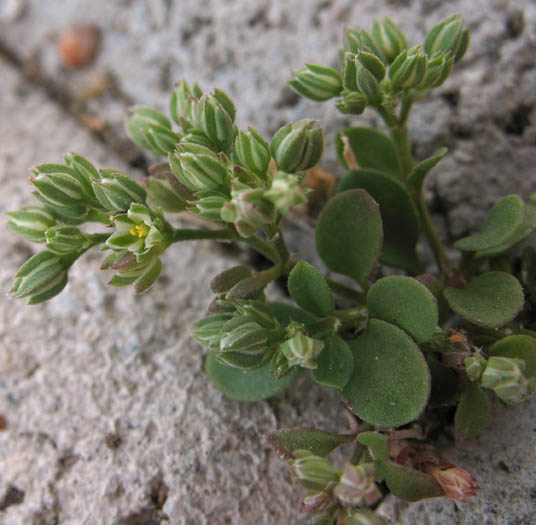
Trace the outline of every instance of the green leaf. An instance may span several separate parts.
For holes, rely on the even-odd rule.
[[[290,459],[294,457],[294,451],[299,450],[306,450],[317,456],[325,457],[336,448],[355,439],[355,435],[344,435],[327,432],[309,428],[289,428],[280,430],[267,434],[265,437],[279,455],[285,459]]]
[[[332,271],[346,275],[352,278],[360,284],[364,285],[377,263],[381,252],[383,236],[381,218],[378,204],[363,190],[349,190],[336,196],[328,202],[319,217],[316,230],[316,244],[318,253],[324,262]]]
[[[417,501],[428,498],[444,496],[444,492],[432,476],[417,471],[392,462],[385,462],[385,480],[388,487],[395,496],[406,501]]]
[[[523,306],[524,298],[522,287],[515,277],[503,272],[494,271],[486,273],[474,279],[463,289],[448,287],[444,289],[444,296],[453,311],[465,319],[477,325],[492,328],[499,328],[515,318]]]
[[[303,324],[308,324],[314,322],[317,318],[311,314],[292,305],[286,303],[276,302],[266,303],[266,306],[276,318],[279,323],[284,327],[288,325],[292,321]]]
[[[291,296],[300,307],[320,317],[325,317],[331,315],[334,310],[334,303],[332,294],[326,280],[318,270],[314,266],[302,260],[297,263],[289,274],[288,285],[288,289]]]
[[[417,190],[420,191],[427,175],[442,159],[446,155],[448,151],[446,147],[443,147],[436,150],[432,155],[432,156],[416,164],[410,173],[407,179],[408,184]]]
[[[508,239],[495,247],[479,251],[475,255],[475,259],[491,258],[506,252],[520,242],[527,238],[536,228],[536,194],[533,194],[526,203],[524,217],[522,222]]]
[[[302,370],[299,366],[290,371],[288,375],[281,379],[277,380],[270,372],[270,362],[255,370],[251,371],[245,371],[241,369],[226,365],[218,361],[214,352],[209,352],[206,358],[204,367],[205,371],[210,378],[215,388],[221,391],[229,398],[240,401],[259,401],[270,397],[287,388],[298,376]]]
[[[471,438],[477,436],[488,426],[490,419],[490,403],[488,393],[476,383],[465,380],[461,397],[455,415],[455,427],[457,434],[466,438]]]
[[[380,259],[386,265],[403,268],[412,272],[417,273],[420,267],[415,250],[419,235],[419,222],[418,213],[406,188],[393,176],[376,170],[368,169],[348,171],[343,178],[338,190],[340,192],[352,189],[363,189],[368,192],[379,205],[384,232],[383,250]]]
[[[239,266],[235,266],[223,271],[214,277],[210,284],[211,289],[214,293],[219,294],[227,292],[242,280],[252,276],[253,272],[248,266],[240,265]]]
[[[318,383],[327,386],[337,388],[341,390],[347,383],[352,373],[354,365],[352,352],[345,341],[335,334],[324,341],[324,347],[316,360],[318,367],[312,371],[312,377]]]
[[[526,377],[530,378],[536,375],[536,339],[528,335],[510,335],[494,343],[486,352],[490,356],[497,356],[511,358],[521,359],[526,363],[526,367],[522,374]]]
[[[464,251],[476,251],[487,250],[495,247],[506,241],[514,234],[524,217],[524,203],[518,195],[509,195],[496,202],[489,212],[480,234],[475,234],[457,241],[454,245],[457,249]]]
[[[358,442],[368,447],[372,457],[375,460],[384,460],[389,458],[389,439],[385,435],[372,431],[360,432],[357,438]]]
[[[349,168],[344,158],[345,141],[348,144],[360,168],[370,168],[379,170],[393,175],[397,177],[401,177],[401,170],[396,148],[390,137],[384,133],[373,128],[367,127],[353,127],[344,129],[338,133],[336,141],[337,150],[340,162],[347,168]]]
[[[415,279],[405,276],[390,276],[377,280],[369,290],[367,297],[367,305],[370,317],[377,318],[395,325],[407,332],[419,343],[425,342],[431,338],[438,323],[438,312],[436,299],[425,286]]]
[[[430,393],[430,373],[423,356],[416,344],[404,331],[393,325],[380,320],[372,319],[363,334],[349,343],[354,359],[354,368],[351,378],[343,390],[343,395],[351,404],[356,415],[368,423],[382,427],[403,425],[417,418],[425,407]]]

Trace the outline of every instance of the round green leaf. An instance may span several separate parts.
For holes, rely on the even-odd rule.
[[[377,170],[366,169],[348,171],[340,183],[339,192],[355,189],[363,189],[368,192],[379,205],[384,233],[383,248],[380,258],[381,262],[389,266],[399,267],[417,273],[419,265],[415,249],[419,236],[419,220],[417,211],[407,190],[395,177]]]
[[[316,239],[317,251],[324,262],[332,271],[346,275],[363,285],[375,267],[381,252],[383,236],[381,218],[378,204],[363,190],[349,190],[336,196],[328,202],[319,217],[316,230]]]
[[[528,335],[511,335],[499,340],[485,351],[490,356],[497,356],[521,359],[526,362],[526,367],[522,374],[526,377],[530,378],[536,375],[536,339]]]
[[[341,389],[346,385],[352,373],[354,365],[352,353],[347,344],[344,340],[337,336],[333,335],[324,341],[324,347],[317,359],[317,363],[318,367],[312,371],[312,376],[315,381],[320,384]]]
[[[438,312],[436,299],[425,286],[415,279],[404,276],[389,276],[376,281],[369,290],[367,297],[367,305],[370,317],[384,320],[401,328],[414,338],[419,343],[427,341],[431,338],[438,323]]]
[[[339,158],[344,166],[348,167],[344,158],[345,141],[351,150],[360,168],[370,168],[379,170],[400,177],[401,171],[396,147],[390,137],[384,133],[373,128],[365,127],[353,127],[342,130],[337,136],[336,144]]]
[[[444,492],[432,476],[423,473],[392,462],[385,462],[385,480],[388,487],[395,496],[406,501],[418,501],[422,499],[434,497],[444,496]]]
[[[206,358],[204,367],[214,386],[228,397],[235,400],[244,401],[259,401],[270,397],[287,388],[297,377],[301,371],[300,367],[295,367],[288,375],[281,379],[277,380],[271,372],[271,366],[270,362],[255,370],[251,371],[245,371],[236,367],[228,366],[218,361],[214,352],[209,352]]]
[[[334,310],[334,303],[332,293],[326,280],[316,268],[310,264],[302,260],[297,263],[290,273],[287,286],[291,296],[300,307],[320,317],[325,317],[331,315]]]
[[[464,385],[462,394],[455,415],[455,428],[458,435],[468,438],[477,436],[488,426],[490,419],[490,403],[488,395],[477,383],[466,381]]]
[[[343,395],[351,404],[356,415],[370,424],[381,426],[400,426],[417,418],[426,406],[430,391],[430,374],[423,355],[415,343],[404,331],[393,325],[380,320],[372,319],[367,328],[359,337],[349,343],[354,359],[354,369],[349,381],[343,390]]]
[[[518,195],[509,195],[496,202],[489,212],[480,234],[477,234],[458,240],[454,245],[457,249],[465,251],[476,251],[485,250],[496,247],[507,240],[516,230],[523,220],[524,216],[524,203]]]
[[[453,311],[470,322],[480,326],[495,328],[501,327],[516,317],[523,305],[524,299],[522,287],[515,277],[503,272],[495,271],[486,273],[474,279],[463,289],[448,287],[444,289],[444,296]]]

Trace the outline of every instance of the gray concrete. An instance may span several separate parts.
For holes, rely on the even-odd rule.
[[[389,15],[418,40],[428,27],[450,12],[463,12],[474,38],[466,59],[446,85],[417,106],[411,125],[418,159],[445,143],[451,151],[427,186],[445,237],[455,238],[478,226],[494,199],[506,193],[535,191],[536,128],[533,108],[536,101],[536,8],[530,0],[421,1],[393,0],[276,1],[265,4],[241,1],[170,2],[165,0],[69,1],[4,0],[0,5],[0,42],[22,60],[18,67],[0,61],[0,212],[30,202],[29,168],[37,163],[59,161],[65,152],[78,151],[102,167],[117,167],[135,173],[126,163],[134,154],[123,147],[125,109],[133,101],[165,108],[173,82],[184,77],[209,89],[216,86],[227,90],[237,103],[239,125],[252,124],[267,136],[284,122],[314,115],[326,125],[329,143],[323,167],[334,168],[333,130],[351,121],[336,116],[331,104],[319,105],[294,97],[285,85],[290,71],[308,61],[334,65],[343,25],[368,27],[372,19]],[[189,337],[192,322],[201,316],[211,297],[206,282],[216,272],[232,264],[207,242],[178,246],[166,254],[164,275],[149,295],[134,298],[131,291],[106,288],[106,276],[97,270],[101,255],[92,253],[74,267],[67,290],[48,304],[31,308],[5,297],[0,303],[0,413],[7,418],[8,428],[0,433],[0,502],[16,488],[24,493],[23,501],[0,511],[0,525],[161,523],[186,524],[305,524],[305,518],[297,511],[299,495],[284,463],[272,454],[260,435],[277,427],[298,424],[334,430],[347,428],[334,393],[304,381],[270,403],[245,404],[230,402],[213,389],[201,370],[202,351]],[[497,409],[493,427],[480,439],[461,444],[456,461],[474,474],[482,488],[480,498],[464,505],[438,499],[410,507],[386,503],[385,512],[396,523],[426,523],[503,524],[530,523],[534,508],[534,402],[525,411],[520,408]],[[72,22],[95,22],[102,28],[102,46],[95,62],[83,71],[68,71],[59,63],[54,37]],[[0,289],[7,290],[15,270],[34,249],[6,230],[0,249]],[[105,145],[96,135],[83,127],[79,116],[99,116],[119,144]],[[517,37],[505,30],[507,20],[517,8],[524,13],[525,27]],[[100,83],[108,71],[116,77],[111,89],[86,102],[87,91]],[[63,105],[50,100],[59,88]]]

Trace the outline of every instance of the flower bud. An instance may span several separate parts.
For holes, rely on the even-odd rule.
[[[340,74],[335,70],[331,68],[312,64],[306,64],[306,67],[293,71],[294,78],[289,83],[298,93],[310,99],[317,101],[325,101],[339,95],[342,89],[342,79]]]
[[[408,45],[407,40],[404,34],[390,18],[386,17],[381,22],[377,21],[374,21],[372,27],[372,36],[385,62],[389,65]]]
[[[73,225],[78,225],[83,223],[87,221],[90,209],[86,206],[78,205],[79,206],[61,207],[51,207],[47,210],[53,214],[56,219],[66,224]],[[37,198],[46,204],[45,200],[40,198],[39,194],[35,194]]]
[[[109,285],[121,287],[124,286],[133,285],[137,294],[145,293],[157,280],[162,270],[162,264],[159,258],[156,254],[149,254],[149,256],[143,258],[139,261],[134,262],[117,271],[109,282]]]
[[[311,514],[315,514],[323,511],[327,509],[331,503],[332,497],[329,491],[322,491],[316,492],[306,495],[302,500],[302,507],[304,511]]]
[[[273,180],[270,189],[264,193],[264,197],[273,203],[276,209],[281,215],[285,215],[296,205],[304,203],[307,199],[306,194],[306,190],[300,186],[298,177],[294,175],[280,171],[278,171]]]
[[[455,52],[459,44],[462,37],[463,23],[461,15],[451,15],[432,28],[428,33],[425,38],[423,46],[424,51],[429,57],[437,54]]]
[[[238,316],[228,321],[222,328],[220,343],[220,352],[238,352],[242,354],[253,355],[263,354],[268,347],[269,336],[269,332],[255,321],[253,318],[246,316]]]
[[[226,167],[215,153],[208,148],[198,145],[180,143],[176,152],[170,156],[170,165],[173,172],[179,181],[192,191],[228,191],[230,179],[228,171]]]
[[[88,189],[75,171],[70,167],[58,164],[46,164],[36,167],[33,171],[36,176],[31,179],[32,184],[34,185],[40,197],[40,200],[51,207],[67,207],[79,205],[83,205],[86,201],[88,196]]]
[[[234,152],[239,163],[248,170],[252,172],[263,180],[267,179],[267,172],[271,158],[270,146],[264,140],[253,128],[249,127],[247,133],[239,131],[235,140],[234,148]]]
[[[389,75],[393,91],[405,89],[409,89],[417,87],[423,81],[427,68],[427,57],[421,53],[419,46],[411,50],[405,51],[395,59],[389,71]]]
[[[234,304],[237,311],[240,315],[246,316],[252,319],[261,326],[267,329],[273,330],[280,326],[272,311],[267,307],[265,303],[258,301],[239,301]]]
[[[180,136],[173,132],[171,128],[171,124],[168,118],[160,112],[151,108],[139,106],[133,109],[133,115],[129,120],[127,124],[127,130],[132,140],[141,147],[148,149],[159,155],[167,155],[175,149],[176,145],[180,141]]]
[[[469,29],[463,30],[460,38],[454,50],[453,49],[454,57],[454,63],[458,62],[462,59],[466,52],[469,46],[470,40],[470,33]]]
[[[210,286],[213,293],[218,294],[222,294],[227,292],[242,280],[252,276],[253,272],[249,266],[239,265],[230,268],[216,275],[211,281]]]
[[[446,55],[438,55],[428,61],[428,65],[427,70],[422,82],[417,87],[422,90],[438,87],[444,83],[451,71],[453,63],[453,57]]]
[[[107,239],[106,244],[110,249],[118,251],[127,250],[138,256],[142,256],[146,254],[155,246],[161,243],[165,240],[162,221],[151,212],[151,210],[144,205],[136,203],[132,203],[127,213],[116,215],[114,219],[115,232]]]
[[[86,159],[78,154],[73,153],[70,155],[65,157],[65,161],[66,165],[73,169],[79,176],[82,179],[86,181],[87,188],[90,189],[92,180],[98,180],[100,177],[98,170]]]
[[[222,329],[225,324],[232,318],[232,314],[213,314],[202,319],[196,323],[193,337],[202,345],[215,350],[219,350]]]
[[[30,296],[29,304],[37,304],[53,297],[59,293],[65,287],[68,278],[67,274],[69,263],[58,256],[47,250],[38,253],[31,257],[19,270],[12,288],[10,292],[16,298],[20,298]]]
[[[153,204],[159,207],[166,212],[178,212],[183,211],[186,207],[186,202],[170,183],[168,179],[159,179],[154,177],[150,177],[145,180],[145,186],[148,197]]]
[[[358,62],[357,67],[356,81],[359,91],[366,96],[371,105],[376,105],[380,103],[382,95],[379,83],[375,76]]]
[[[272,154],[279,169],[289,173],[294,173],[298,171],[303,171],[312,168],[318,161],[322,154],[324,142],[322,129],[318,126],[314,120],[305,119],[293,124],[288,124],[279,129],[275,134],[272,140],[271,146]]]
[[[314,455],[305,450],[297,450],[293,453],[299,457],[290,462],[292,471],[294,475],[303,486],[307,489],[315,491],[323,491],[335,482],[337,482],[339,477],[334,469],[328,461],[320,456]]]
[[[78,251],[85,247],[88,242],[88,238],[77,227],[62,225],[58,225],[50,228],[45,233],[47,248],[53,253],[59,255],[64,255]]]
[[[457,467],[444,467],[437,465],[430,465],[424,470],[430,475],[434,477],[443,490],[446,497],[457,500],[461,502],[465,502],[467,497],[472,497],[477,496],[477,492],[480,488],[475,479],[467,472]]]
[[[375,77],[378,82],[381,82],[385,76],[386,72],[386,69],[383,63],[377,56],[372,53],[361,51],[356,54],[356,60]]]
[[[351,92],[358,92],[357,79],[357,75],[356,54],[350,53],[345,53],[344,60],[344,67],[343,84],[345,89]]]
[[[172,94],[170,102],[170,113],[174,121],[180,126],[184,132],[188,132],[190,128],[198,126],[199,99],[202,95],[202,91],[196,83],[192,89],[183,79],[177,86]]]
[[[248,237],[257,231],[261,226],[272,223],[274,218],[274,208],[271,202],[265,199],[263,194],[263,190],[259,189],[244,188],[231,191],[231,201],[226,202],[221,209],[221,219],[226,222],[233,223],[241,236]]]
[[[365,48],[373,53],[381,59],[382,55],[376,43],[370,34],[363,30],[356,30],[350,29],[345,32],[343,40],[343,51],[356,54],[361,50]]]
[[[222,194],[215,192],[203,191],[197,193],[198,199],[190,202],[190,212],[203,219],[211,221],[220,222],[222,221],[221,216],[221,212],[224,205],[229,202],[229,198],[222,195]]]
[[[363,113],[367,106],[368,102],[367,97],[361,93],[351,92],[338,99],[336,106],[341,113],[358,115]]]
[[[338,484],[334,487],[334,494],[343,504],[353,506],[370,506],[381,498],[381,493],[376,485],[374,481],[374,465],[371,463],[365,463],[357,465],[346,463]]]
[[[45,231],[49,228],[55,225],[56,221],[52,213],[44,208],[36,206],[24,206],[20,210],[6,213],[10,218],[8,225],[16,232],[20,234],[29,241],[38,243],[45,241]]]
[[[463,362],[465,370],[467,376],[470,381],[475,381],[479,380],[486,366],[487,362],[484,358],[479,355],[474,355],[468,358],[465,358]]]
[[[311,369],[317,369],[316,359],[324,347],[324,342],[311,338],[305,335],[300,327],[292,327],[292,322],[287,329],[291,331],[295,329],[295,335],[281,344],[279,348],[281,354],[287,358],[289,367],[298,366]]]
[[[233,143],[235,134],[234,120],[235,116],[235,108],[233,102],[223,91],[216,90],[210,95],[204,95],[200,101],[200,110],[199,114],[200,126],[202,130],[213,144],[216,146],[218,151],[228,152]]]
[[[205,134],[204,132],[198,129],[192,128],[189,132],[182,137],[181,144],[185,145],[188,144],[193,144],[202,146],[216,153],[214,146]]]
[[[497,396],[505,402],[510,403],[519,402],[525,398],[531,385],[527,379],[523,374],[526,364],[524,360],[512,358],[492,356],[489,360],[480,380],[483,387],[493,389]]]
[[[146,191],[128,175],[119,171],[108,169],[106,170],[101,170],[101,176],[100,180],[92,182],[94,192],[97,199],[102,206],[108,211],[114,213],[116,212],[127,211],[132,203],[146,204]]]

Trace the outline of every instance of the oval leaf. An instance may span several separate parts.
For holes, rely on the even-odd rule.
[[[344,156],[345,141],[352,152],[358,164],[358,168],[370,168],[375,169],[392,174],[397,177],[401,177],[401,172],[400,165],[396,148],[390,137],[384,133],[373,128],[367,127],[353,127],[342,130],[337,136],[336,144],[340,162],[348,168]]]
[[[309,428],[290,428],[288,429],[282,429],[272,433],[267,434],[265,437],[274,448],[277,453],[285,459],[291,459],[294,455],[294,451],[299,450],[307,450],[313,454],[323,457],[327,456],[333,450],[341,445],[353,441],[356,435],[343,435],[331,433]]]
[[[393,494],[399,498],[408,501],[418,501],[422,499],[443,496],[445,495],[439,484],[435,481],[433,477],[428,475],[392,462],[385,462],[385,480],[388,487]]]
[[[324,347],[316,360],[318,367],[312,371],[312,377],[318,383],[327,386],[342,389],[347,383],[352,373],[354,366],[352,353],[345,341],[338,336],[334,335],[324,341]]]
[[[226,365],[218,361],[214,352],[209,352],[206,358],[204,367],[205,371],[211,380],[214,386],[228,397],[235,400],[242,401],[259,401],[270,397],[287,388],[298,376],[301,370],[299,367],[295,367],[288,375],[281,379],[277,380],[271,372],[271,367],[270,362],[255,370],[251,371],[245,371],[241,369]]]
[[[332,293],[326,280],[315,267],[304,261],[299,261],[290,272],[287,286],[291,296],[300,307],[320,317],[325,317],[331,315],[334,310],[334,303]]]
[[[485,351],[490,356],[498,356],[512,358],[521,359],[526,362],[526,367],[522,374],[526,377],[530,378],[536,375],[536,339],[528,335],[511,335],[499,340]]]
[[[417,273],[420,267],[415,250],[419,235],[419,220],[417,211],[407,190],[397,179],[386,173],[370,170],[351,170],[343,178],[339,187],[339,192],[361,188],[368,192],[379,205],[384,232],[383,248],[380,258],[381,262],[387,265],[402,268],[412,272]]]
[[[453,311],[470,322],[480,326],[495,328],[501,327],[516,317],[523,305],[524,299],[522,287],[515,277],[503,272],[495,271],[486,273],[474,279],[463,289],[448,287],[444,289],[444,296]]]
[[[430,373],[423,356],[416,344],[404,331],[393,325],[380,320],[372,319],[367,328],[359,337],[349,343],[354,359],[354,370],[350,379],[343,391],[343,395],[351,404],[356,415],[370,424],[386,427],[403,425],[417,418],[425,407],[430,391]]]
[[[488,395],[477,383],[466,381],[464,385],[462,394],[455,415],[455,427],[457,434],[463,437],[470,438],[477,436],[488,426],[490,419],[490,403]]]
[[[435,151],[432,156],[416,164],[408,176],[407,182],[414,188],[419,191],[420,191],[427,175],[440,161],[447,153],[447,147],[442,147]]]
[[[397,326],[405,331],[421,344],[431,338],[438,323],[438,312],[436,299],[425,286],[415,279],[404,276],[389,276],[376,281],[369,290],[367,297],[367,305],[370,317],[381,319]]]
[[[378,204],[363,190],[351,190],[337,195],[329,201],[319,217],[316,232],[316,239],[317,251],[324,262],[332,271],[346,275],[363,285],[375,267],[381,252],[383,236],[381,218]]]
[[[454,245],[457,249],[465,251],[475,251],[486,250],[497,246],[506,241],[509,237],[513,235],[517,228],[521,223],[524,217],[524,203],[518,195],[509,195],[496,202],[489,212],[480,234],[477,234],[458,240]]]
[[[357,441],[366,446],[367,446],[374,460],[386,460],[389,456],[389,451],[390,447],[389,440],[385,435],[372,431],[368,431],[362,432],[357,436]]]

